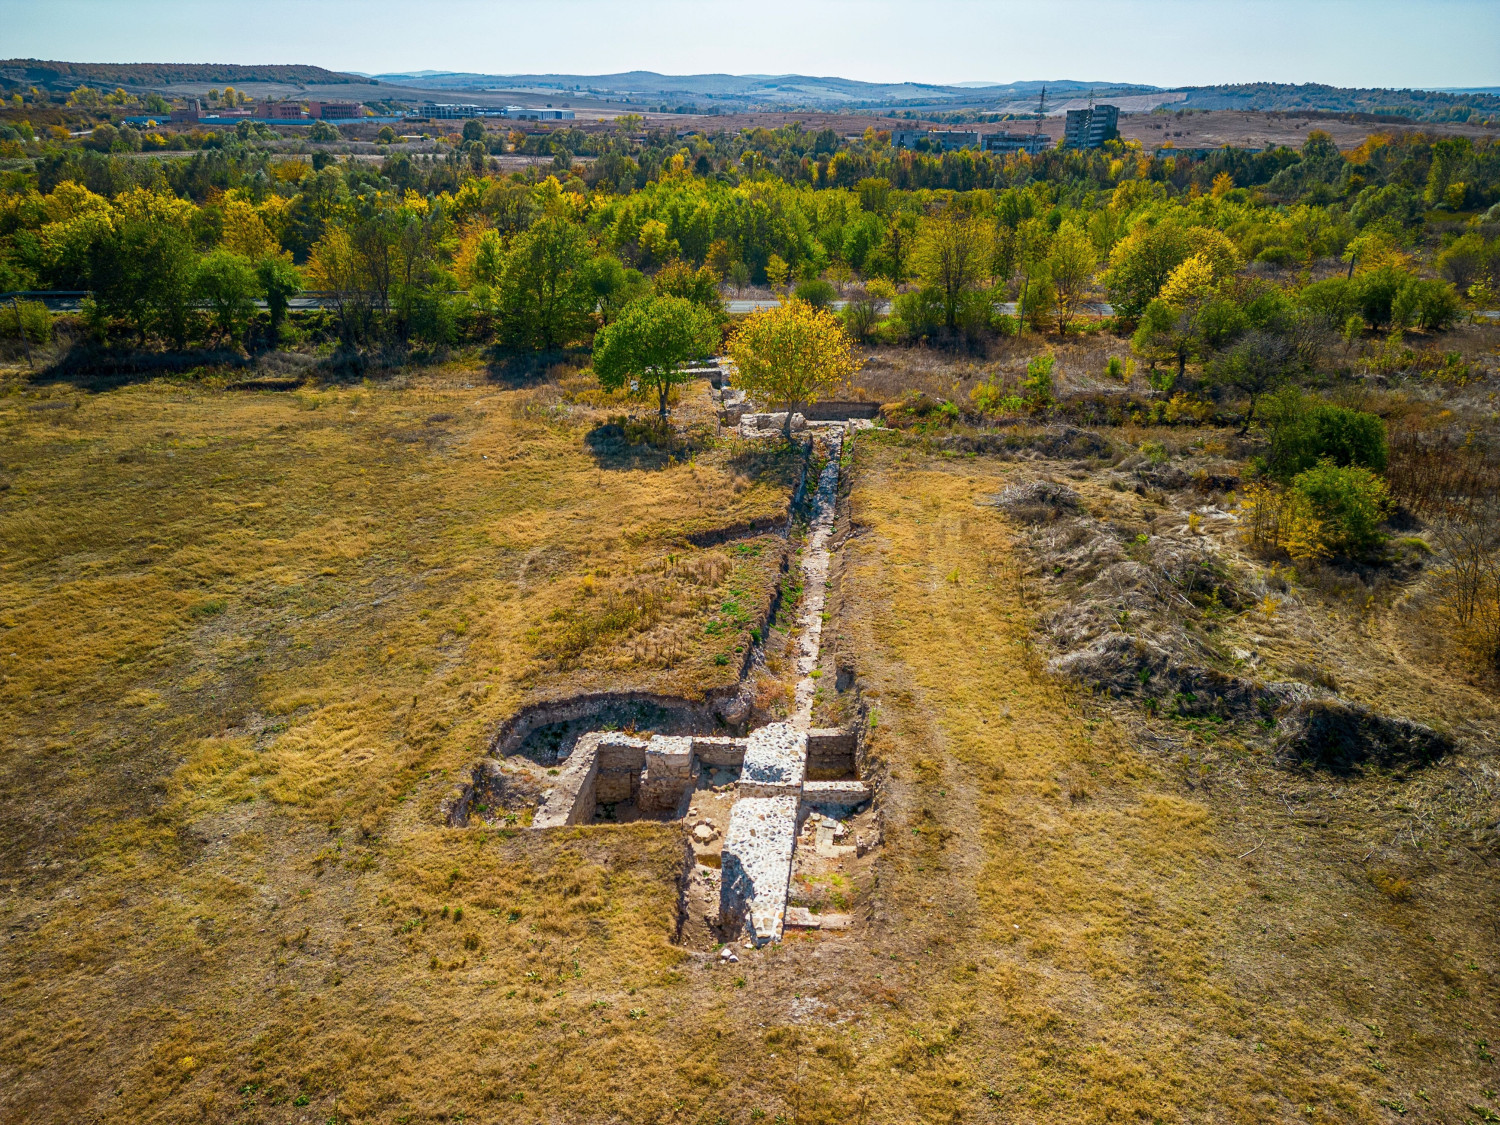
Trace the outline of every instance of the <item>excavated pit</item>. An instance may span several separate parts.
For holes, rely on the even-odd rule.
[[[878,844],[879,830],[870,790],[859,777],[857,739],[849,730],[811,728],[845,426],[828,428],[821,439],[826,457],[810,501],[808,532],[800,557],[803,595],[797,614],[793,707],[787,719],[746,730],[750,715],[744,680],[737,695],[695,703],[641,695],[597,697],[540,705],[511,720],[492,742],[490,755],[474,767],[472,782],[449,800],[447,822],[458,826],[476,818],[546,829],[650,820],[682,823],[687,839],[679,896],[678,941],[696,948],[742,939],[754,947],[780,939],[787,927],[838,928],[848,923],[838,887],[844,864]]]

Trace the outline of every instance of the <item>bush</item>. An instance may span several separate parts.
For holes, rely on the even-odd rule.
[[[1452,285],[1445,281],[1420,279],[1411,281],[1398,296],[1393,311],[1399,306],[1401,313],[1399,320],[1402,324],[1413,324],[1426,331],[1442,331],[1451,326],[1459,317],[1462,311],[1462,304]]]
[[[851,300],[842,311],[842,319],[846,330],[853,339],[863,344],[873,335],[880,319],[879,306],[873,298],[867,296]]]
[[[1360,313],[1360,304],[1352,282],[1344,278],[1333,278],[1312,283],[1304,287],[1298,295],[1299,302],[1305,308],[1324,315],[1330,324],[1343,325],[1353,316]]]
[[[835,298],[836,292],[832,284],[820,279],[799,282],[793,292],[794,297],[807,303],[816,308],[825,308],[830,306]]]
[[[52,329],[51,315],[45,305],[38,301],[21,300],[13,303],[9,301],[0,304],[0,338],[19,341],[24,332],[26,340],[33,344],[45,344],[51,339]]]
[[[1297,475],[1292,482],[1291,491],[1308,509],[1317,522],[1320,545],[1328,553],[1354,557],[1364,554],[1381,539],[1378,527],[1384,516],[1387,498],[1387,486],[1381,478],[1367,469],[1357,466],[1338,466],[1327,460]]]
[[[898,295],[893,301],[893,312],[888,324],[891,335],[897,340],[908,342],[935,334],[944,322],[944,311],[941,293],[935,289],[926,288]]]
[[[1294,390],[1276,397],[1264,413],[1271,440],[1269,467],[1272,474],[1283,480],[1289,479],[1327,460],[1338,466],[1358,466],[1382,472],[1387,464],[1389,451],[1385,423],[1376,415],[1324,403],[1310,403]]]
[[[1371,327],[1380,327],[1391,323],[1394,306],[1403,290],[1414,280],[1409,273],[1394,266],[1384,266],[1358,275],[1353,280],[1352,289],[1358,310]]]
[[[1037,411],[1045,410],[1054,404],[1052,373],[1055,361],[1052,355],[1033,357],[1027,364],[1027,375],[1021,384],[1025,394],[1025,401],[1028,407]]]

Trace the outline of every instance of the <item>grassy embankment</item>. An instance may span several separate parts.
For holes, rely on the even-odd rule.
[[[687,960],[667,945],[682,845],[675,829],[644,825],[545,836],[437,828],[434,805],[492,720],[560,679],[595,685],[629,654],[642,681],[718,670],[708,647],[669,670],[629,643],[580,654],[569,671],[542,657],[553,611],[579,604],[584,577],[623,582],[652,554],[623,527],[678,527],[700,518],[691,467],[644,472],[599,467],[587,453],[582,422],[537,415],[537,397],[436,386],[401,392],[339,392],[309,411],[292,399],[124,390],[57,413],[6,402],[5,510],[5,787],[6,1037],[0,1044],[7,1114],[34,1120],[511,1121],[1355,1120],[1453,1120],[1494,1104],[1493,879],[1462,855],[1419,855],[1378,883],[1359,861],[1388,825],[1369,811],[1382,780],[1339,784],[1348,798],[1309,805],[1326,788],[1202,746],[1190,761],[1150,749],[1129,725],[1042,675],[1029,645],[1037,592],[1023,602],[1007,522],[985,499],[1022,468],[988,459],[933,458],[868,435],[856,443],[851,502],[859,532],[848,542],[830,630],[858,667],[887,815],[874,880],[851,886],[856,930],[800,937],[726,967]],[[752,484],[741,503],[775,508],[785,489]],[[697,463],[723,494],[734,486],[714,454]],[[396,433],[449,431],[404,443]]]
[[[868,438],[860,443],[852,507],[863,528],[846,547],[842,631],[866,682],[889,817],[872,944],[892,960],[880,977],[894,1005],[927,1032],[914,1064],[878,1081],[906,1120],[947,1112],[992,1120],[1393,1120],[1460,1120],[1497,1109],[1493,869],[1452,839],[1417,850],[1392,839],[1391,793],[1400,780],[1297,778],[1244,753],[1165,729],[1170,750],[1141,737],[1133,715],[1110,712],[1044,675],[1028,639],[1039,599],[1011,555],[1014,529],[986,500],[1028,467],[980,459],[935,457]]]
[[[657,983],[679,956],[668,948],[682,844],[675,829],[644,826],[585,840],[439,828],[435,804],[481,752],[495,723],[529,701],[584,690],[645,689],[691,696],[734,681],[747,629],[778,578],[781,541],[766,535],[695,549],[684,536],[783,514],[796,469],[792,457],[724,445],[685,463],[586,440],[603,411],[567,403],[557,388],[499,391],[478,372],[451,369],[406,387],[245,394],[158,383],[91,395],[12,382],[0,404],[0,728],[0,880],[5,928],[0,1116],[20,1120],[232,1120],[244,1109],[260,1119],[390,1119],[538,1089],[534,1060],[577,1048],[579,1027],[602,1059],[639,1035],[628,990]],[[568,1080],[549,1063],[540,1083],[557,1092]]]

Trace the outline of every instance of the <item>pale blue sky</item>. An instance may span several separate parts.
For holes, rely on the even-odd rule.
[[[644,69],[673,73],[806,73],[885,81],[940,82],[1069,78],[1171,85],[1264,80],[1395,87],[1500,85],[1500,0],[906,0],[769,0],[732,4],[709,0],[435,0],[220,0],[0,0],[0,55],[88,61],[296,62],[369,72],[425,69],[589,73]]]

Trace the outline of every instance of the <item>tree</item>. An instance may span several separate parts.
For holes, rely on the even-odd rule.
[[[257,272],[249,260],[228,250],[220,249],[208,253],[198,264],[194,287],[195,295],[208,306],[216,327],[228,341],[239,340],[254,311],[254,302],[260,289]]]
[[[951,205],[928,223],[912,255],[916,270],[923,283],[941,292],[945,327],[950,331],[956,330],[966,295],[976,288],[985,272],[990,244],[990,234],[986,220],[955,210]]]
[[[785,436],[790,439],[792,413],[801,405],[816,402],[827,388],[853,375],[862,364],[853,356],[851,341],[832,312],[816,309],[795,299],[784,305],[751,313],[729,341],[728,352],[737,371],[737,384],[786,407]]]
[[[354,346],[361,339],[369,324],[371,310],[367,272],[362,257],[356,250],[348,231],[339,226],[330,226],[309,255],[307,267],[308,276],[316,288],[323,291],[331,298],[339,328],[341,344],[346,348]]]
[[[1132,337],[1132,349],[1146,361],[1153,372],[1159,362],[1176,361],[1176,379],[1183,378],[1187,362],[1197,354],[1198,342],[1190,313],[1174,307],[1162,300],[1156,298],[1146,306],[1136,331]],[[1157,381],[1148,375],[1155,387]]]
[[[124,220],[97,240],[91,248],[89,258],[89,284],[100,312],[132,325],[143,342],[148,329],[156,331],[180,348],[186,343],[196,259],[189,235],[180,226],[150,214]]]
[[[716,313],[722,310],[722,301],[719,294],[719,277],[712,268],[706,265],[695,270],[687,262],[677,259],[662,267],[653,278],[653,288],[658,295],[683,297]]]
[[[712,354],[721,341],[716,318],[710,310],[684,297],[656,295],[629,303],[614,322],[603,328],[594,339],[593,366],[601,386],[610,391],[633,385],[639,394],[655,393],[658,399],[660,425],[666,427],[669,395],[674,387],[688,380],[681,370],[687,362]]]
[[[261,290],[265,296],[270,319],[269,336],[273,345],[280,340],[281,328],[288,307],[289,299],[302,290],[302,279],[300,273],[287,257],[279,255],[261,259],[255,266]]]
[[[1173,271],[1192,253],[1192,245],[1186,229],[1172,219],[1155,222],[1141,221],[1111,251],[1109,269],[1101,276],[1117,315],[1129,320],[1139,320],[1150,303],[1157,297]]]
[[[591,256],[587,238],[579,227],[560,217],[548,215],[517,236],[502,265],[499,283],[503,336],[512,345],[549,351],[573,340],[586,330],[596,299],[589,286],[586,269]]]
[[[644,276],[639,271],[627,268],[612,254],[598,254],[591,260],[585,270],[585,280],[595,300],[595,307],[605,325],[616,318],[622,309],[641,295],[647,286]]]
[[[469,119],[464,124],[462,130],[462,139],[464,143],[483,142],[485,138],[485,130],[484,123],[477,119]]]
[[[1097,256],[1088,234],[1077,223],[1065,222],[1059,229],[1053,241],[1049,262],[1049,271],[1055,295],[1059,331],[1065,331],[1084,301],[1097,265]]]
[[[1213,364],[1211,374],[1217,383],[1246,396],[1249,402],[1240,433],[1245,434],[1254,420],[1258,402],[1264,396],[1275,392],[1288,378],[1292,372],[1295,350],[1290,340],[1283,336],[1260,331],[1249,331],[1232,349]]]

